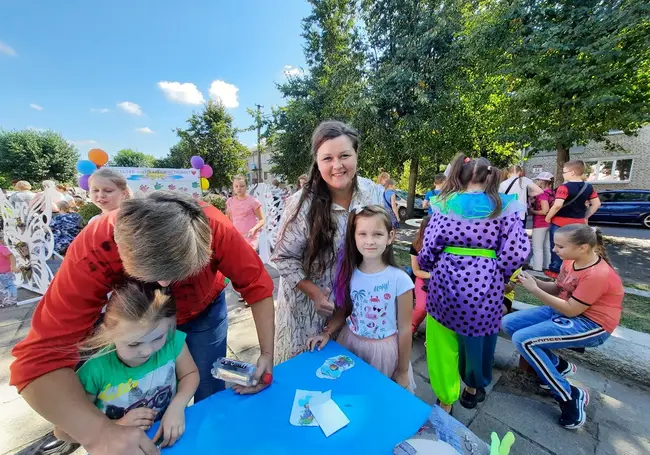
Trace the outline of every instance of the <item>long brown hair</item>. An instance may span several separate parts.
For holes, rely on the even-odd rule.
[[[566,235],[569,242],[574,245],[587,245],[594,249],[595,253],[611,266],[611,263],[609,258],[601,231],[599,229],[593,228],[585,224],[570,224],[560,228],[556,232],[559,234]]]
[[[144,327],[156,326],[163,318],[176,316],[176,305],[175,300],[172,296],[165,293],[155,285],[133,281],[129,281],[126,285],[115,290],[110,297],[106,309],[103,320],[95,334],[83,342],[81,352],[94,352],[114,344],[113,340],[128,334],[120,332],[119,323],[123,321],[140,324]]]
[[[352,300],[350,294],[350,283],[354,270],[361,264],[363,257],[357,248],[355,236],[356,226],[356,221],[360,218],[380,217],[388,233],[393,232],[392,222],[392,218],[384,208],[378,205],[370,205],[350,214],[346,229],[346,236],[344,245],[339,256],[337,271],[334,285],[335,289],[335,300],[337,306],[344,307],[348,316],[352,311]],[[392,244],[388,244],[382,255],[382,261],[387,265],[398,267],[393,252]]]
[[[500,170],[492,166],[486,158],[481,157],[474,159],[468,157],[460,152],[450,165],[450,170],[446,182],[437,198],[437,200],[444,204],[449,197],[454,193],[465,191],[467,187],[470,183],[479,184],[486,184],[485,192],[495,207],[488,218],[494,218],[500,215],[502,210],[502,202],[499,194]]]
[[[302,190],[299,202],[295,212],[289,222],[294,222],[305,200],[311,197],[311,203],[307,216],[307,224],[309,228],[307,246],[303,259],[303,268],[308,279],[323,275],[336,261],[336,252],[334,246],[334,237],[337,229],[331,214],[332,198],[330,191],[318,168],[317,155],[319,149],[324,142],[344,135],[348,137],[352,143],[354,151],[358,154],[359,142],[359,136],[357,131],[349,125],[339,121],[325,121],[318,126],[312,136],[312,164],[308,179]],[[355,174],[353,183],[355,190],[357,186],[357,177]]]
[[[427,216],[421,221],[420,227],[416,236],[413,242],[413,248],[419,253],[422,248],[424,237],[425,232],[428,224],[432,216]]]

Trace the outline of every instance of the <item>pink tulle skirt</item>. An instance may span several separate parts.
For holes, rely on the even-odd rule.
[[[383,339],[372,339],[358,336],[352,332],[346,323],[338,336],[337,342],[363,360],[391,379],[398,365],[398,338],[397,334],[391,336]],[[413,393],[416,387],[414,380],[412,366],[409,362],[409,385],[408,390]]]

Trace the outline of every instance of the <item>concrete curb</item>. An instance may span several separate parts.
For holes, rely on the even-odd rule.
[[[601,372],[606,371],[622,378],[631,380],[650,387],[650,335],[618,326],[607,341],[602,345],[596,348],[588,348],[583,355],[570,350],[564,350],[562,355],[592,364]],[[538,307],[514,300],[513,305],[514,310],[523,310]]]

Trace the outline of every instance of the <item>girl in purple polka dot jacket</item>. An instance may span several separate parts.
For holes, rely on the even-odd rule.
[[[530,249],[530,243],[520,220],[520,213],[526,209],[513,195],[498,194],[500,171],[483,158],[472,159],[460,153],[451,164],[448,178],[441,192],[432,204],[433,213],[425,233],[424,242],[418,258],[421,269],[432,273],[427,297],[427,356],[432,387],[443,408],[449,410],[460,394],[460,378],[467,385],[461,396],[461,406],[472,408],[485,399],[485,388],[492,381],[492,367],[497,336],[500,328],[505,284],[516,270],[524,264]]]

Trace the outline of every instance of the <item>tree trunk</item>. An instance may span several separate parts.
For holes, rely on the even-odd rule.
[[[411,160],[410,166],[409,181],[408,195],[407,202],[407,217],[413,217],[417,181],[419,162],[419,156],[414,156]]]
[[[556,173],[555,178],[556,186],[562,184],[564,180],[563,179],[563,168],[565,163],[570,160],[569,149],[568,147],[558,146],[557,147]]]

